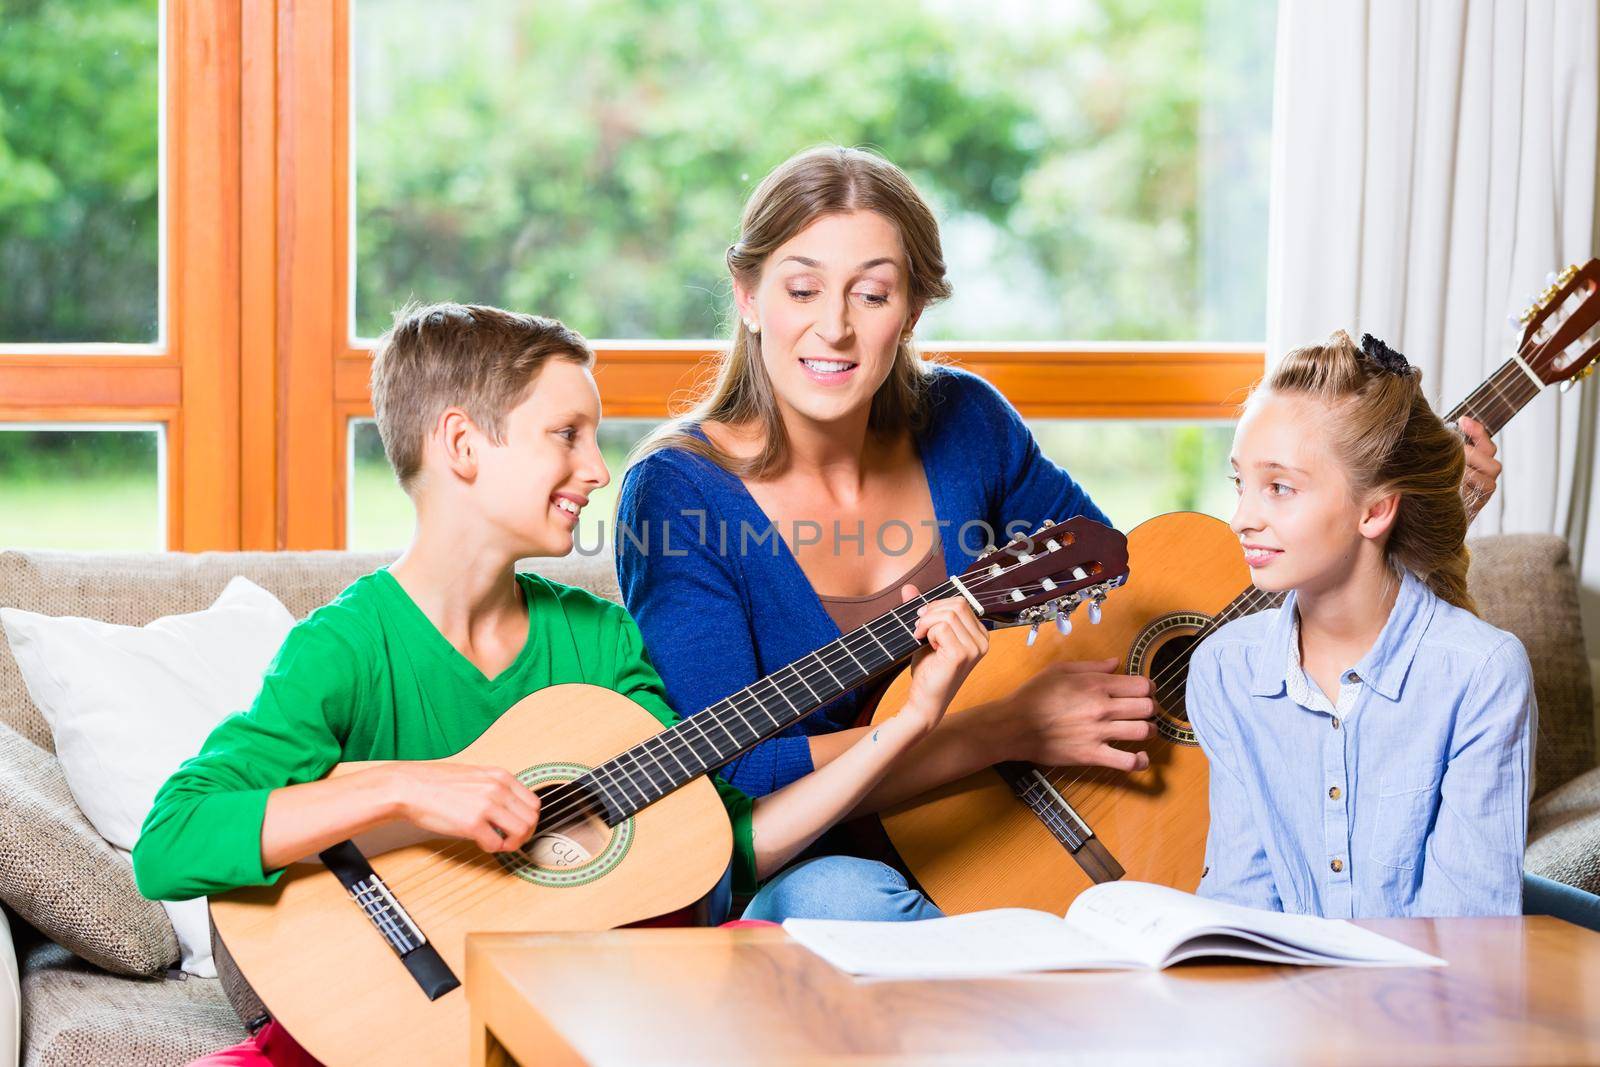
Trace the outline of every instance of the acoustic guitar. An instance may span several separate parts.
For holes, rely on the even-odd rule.
[[[1208,768],[1187,717],[1184,698],[1190,654],[1200,641],[1228,621],[1279,604],[1280,596],[1254,589],[1236,537],[1224,521],[1195,513],[1174,513],[1150,519],[1128,534],[1132,577],[1101,627],[1031,649],[1019,631],[998,635],[951,705],[950,714],[1005,697],[1044,665],[1055,661],[1119,658],[1126,673],[1144,675],[1154,682],[1156,735],[1143,746],[1151,759],[1148,770],[1127,774],[1102,768],[1049,768],[1018,763],[983,770],[887,811],[881,821],[896,852],[929,897],[948,914],[997,907],[1029,907],[1060,914],[1088,885],[1124,877],[1194,891],[1202,876],[1208,817]],[[1445,418],[1472,417],[1492,436],[1545,387],[1559,382],[1564,390],[1593,371],[1600,349],[1600,259],[1564,270],[1516,321],[1523,328],[1517,352]],[[896,678],[880,698],[876,715],[886,715],[905,701],[906,681]]]
[[[460,1064],[468,1059],[468,1014],[461,986],[468,932],[604,930],[677,911],[708,894],[727,868],[733,843],[729,820],[707,775],[841,694],[889,672],[922,645],[912,637],[916,610],[926,602],[961,595],[991,627],[1036,624],[1070,613],[1082,601],[1097,606],[1127,578],[1127,543],[1121,533],[1080,517],[1013,542],[944,583],[668,729],[631,700],[603,688],[570,684],[551,687],[520,700],[477,740],[447,761],[510,769],[542,799],[536,836],[521,850],[494,855],[458,839],[413,840],[379,853],[347,841],[320,854],[321,864],[295,864],[273,886],[241,888],[210,899],[216,937],[267,1009],[311,1054],[326,1064]],[[333,768],[330,777],[354,773],[372,764],[346,763]]]

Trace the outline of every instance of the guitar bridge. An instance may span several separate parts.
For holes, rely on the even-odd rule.
[[[382,935],[397,955],[402,956],[427,944],[427,939],[376,872],[347,888],[351,897]]]
[[[353,842],[347,840],[320,853],[319,858],[338,879],[365,916],[407,969],[429,1000],[436,1000],[461,984],[393,893]]]
[[[1121,879],[1126,872],[1095,835],[1092,829],[1040,769],[1024,763],[1002,763],[995,768],[1007,782],[1018,797],[1040,820],[1046,828],[1069,852],[1088,876],[1096,883]]]

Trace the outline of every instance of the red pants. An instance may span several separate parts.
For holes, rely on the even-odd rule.
[[[270,1021],[253,1036],[241,1043],[206,1055],[194,1061],[189,1067],[322,1067],[322,1065],[301,1047],[288,1032],[275,1021]]]
[[[269,1022],[253,1036],[241,1043],[206,1055],[192,1062],[188,1067],[323,1067],[320,1063],[300,1046],[289,1033],[274,1020]],[[722,928],[734,928],[768,926],[773,924],[759,920],[736,920],[722,924]]]

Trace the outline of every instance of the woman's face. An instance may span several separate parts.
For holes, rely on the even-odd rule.
[[[870,409],[871,400],[890,373],[899,342],[914,326],[918,312],[910,306],[907,260],[897,227],[885,217],[869,210],[820,217],[769,255],[754,290],[735,282],[736,303],[747,325],[757,325],[761,357],[783,411],[820,423],[833,422]]]
[[[1252,400],[1237,427],[1231,458],[1239,500],[1230,526],[1240,538],[1255,587],[1270,591],[1300,590],[1315,593],[1337,585],[1352,572],[1363,543],[1382,543],[1393,519],[1393,498],[1357,501],[1345,470],[1336,458],[1326,426],[1329,415],[1309,398],[1267,393]]]

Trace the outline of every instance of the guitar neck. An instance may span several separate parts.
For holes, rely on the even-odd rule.
[[[954,583],[949,581],[797,660],[586,773],[573,783],[604,804],[605,821],[612,826],[698,777],[714,771],[843,694],[893,669],[923,644],[913,636],[917,610],[926,603],[958,594]]]
[[[1541,391],[1543,382],[1537,383],[1517,360],[1508,360],[1467,397],[1446,415],[1446,421],[1454,422],[1464,415],[1483,424],[1490,437],[1499,433],[1509,421]]]

